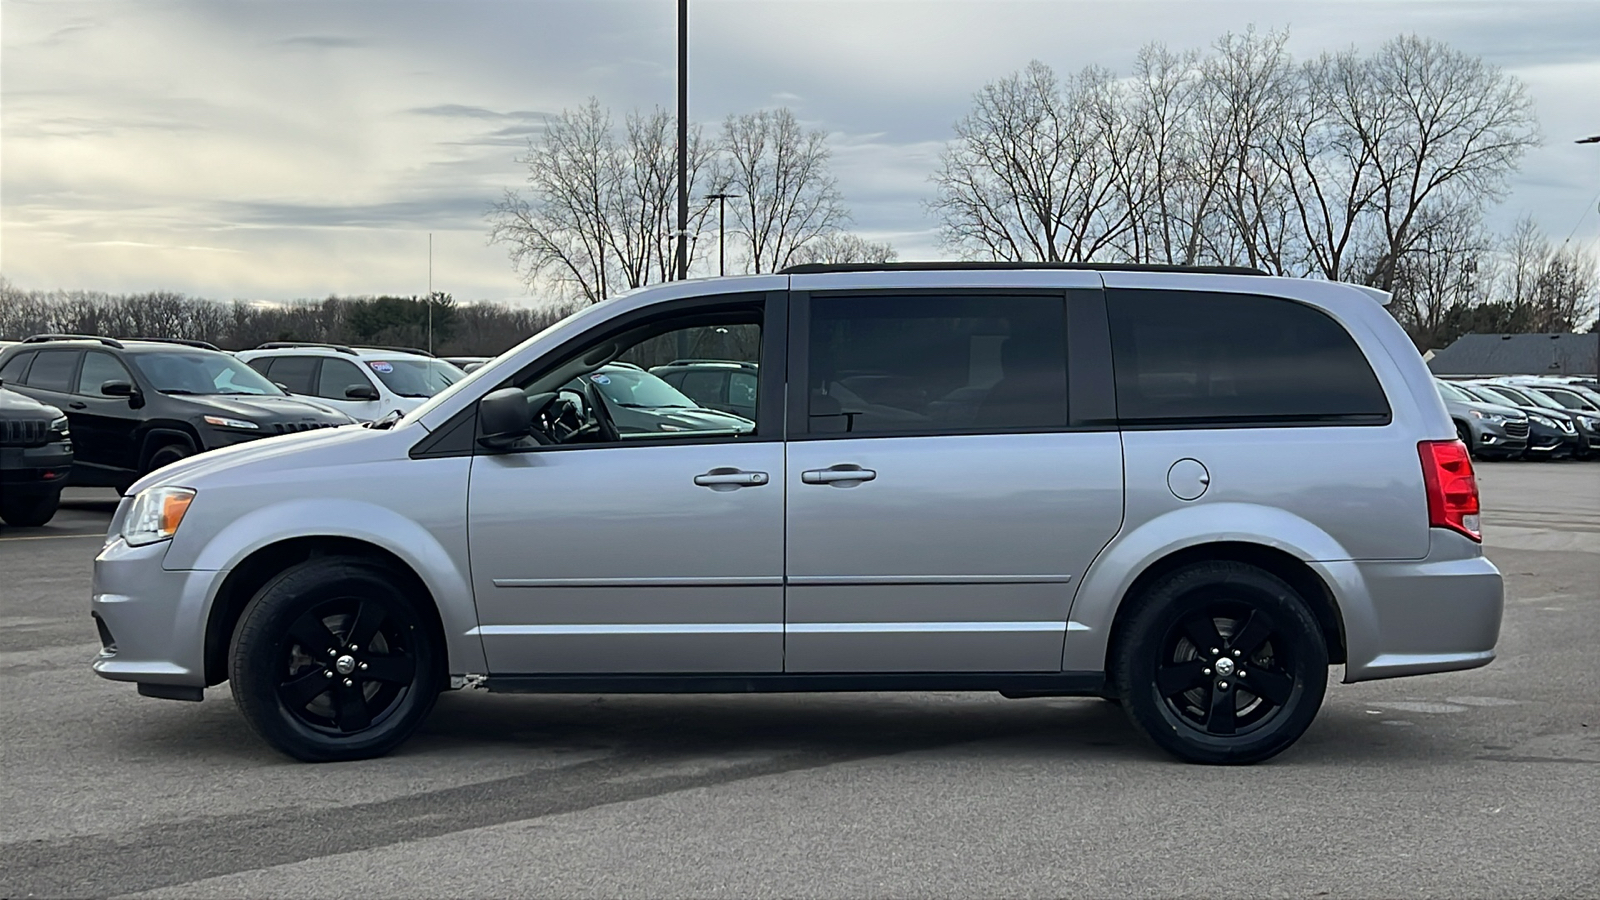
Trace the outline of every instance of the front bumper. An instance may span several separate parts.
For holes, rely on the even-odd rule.
[[[1454,531],[1430,529],[1430,554],[1422,560],[1349,561],[1313,563],[1339,595],[1347,648],[1345,683],[1473,668],[1492,662],[1501,624],[1504,604],[1503,580],[1497,568],[1481,554],[1481,546]]]
[[[214,587],[226,572],[191,570],[169,571],[161,566],[170,541],[133,548],[119,537],[109,541],[95,560],[91,609],[100,629],[103,648],[91,666],[98,676],[112,680],[200,688],[205,686],[204,653],[205,624]]]
[[[33,487],[45,488],[58,487],[64,484],[72,466],[73,456],[71,443],[63,441],[35,447],[0,447],[0,483],[12,488]]]

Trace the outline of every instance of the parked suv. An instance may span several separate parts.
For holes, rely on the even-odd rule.
[[[188,342],[67,335],[37,335],[0,353],[0,379],[9,389],[66,411],[75,453],[69,484],[125,488],[140,476],[196,453],[263,437],[350,424],[352,419],[327,407],[290,398],[231,355]]]
[[[68,420],[59,409],[6,389],[0,381],[0,520],[15,527],[32,527],[47,524],[57,510],[62,486],[70,472],[73,456]]]
[[[1588,430],[1581,424],[1578,416],[1555,401],[1533,390],[1526,390],[1523,386],[1481,381],[1477,386],[1481,392],[1506,398],[1506,402],[1514,403],[1530,415],[1530,419],[1537,416],[1553,421],[1563,437],[1563,446],[1569,448],[1572,456],[1582,459],[1591,456],[1591,444]]]
[[[692,399],[699,407],[732,413],[747,419],[755,419],[756,407],[758,365],[754,362],[704,359],[683,359],[652,367],[649,371]]]
[[[357,759],[387,752],[413,732],[443,688],[533,692],[998,691],[1010,697],[1113,697],[1150,740],[1186,761],[1254,763],[1290,747],[1318,713],[1333,663],[1347,682],[1480,667],[1493,660],[1504,601],[1501,575],[1482,553],[1474,469],[1420,357],[1373,289],[1230,270],[1170,270],[1062,265],[799,266],[778,274],[667,283],[586,308],[499,357],[402,418],[303,437],[295,446],[242,446],[190,460],[143,479],[118,509],[95,565],[93,609],[105,647],[92,667],[151,696],[192,700],[226,679],[247,721],[271,745],[300,760]],[[574,428],[561,387],[622,363],[651,366],[663,347],[696,346],[734,326],[756,331],[759,365],[754,428],[624,433],[598,403],[596,428]]]
[[[1496,458],[1509,459],[1520,457],[1527,449],[1530,430],[1528,416],[1514,407],[1484,403],[1448,382],[1437,381],[1436,386],[1455,425],[1458,436],[1474,457],[1488,459]]]
[[[270,342],[236,356],[288,392],[310,397],[364,422],[374,421],[397,410],[402,414],[412,410],[465,375],[457,366],[414,348],[378,347],[350,347],[341,345],[294,342]]]

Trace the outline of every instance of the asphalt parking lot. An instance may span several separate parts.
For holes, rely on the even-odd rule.
[[[1006,700],[992,694],[634,697],[445,695],[419,736],[381,761],[308,766],[275,755],[248,730],[224,686],[199,704],[151,700],[93,676],[87,665],[99,645],[87,611],[91,562],[113,506],[110,492],[76,491],[50,526],[0,534],[0,876],[0,897],[80,895],[173,897],[658,896],[1600,896],[1600,463],[1480,463],[1487,551],[1507,576],[1508,600],[1498,662],[1478,671],[1331,688],[1320,718],[1300,743],[1269,763],[1244,769],[1179,765],[1140,741],[1114,706],[1095,700]]]

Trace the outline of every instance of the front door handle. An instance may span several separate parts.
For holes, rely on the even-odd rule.
[[[862,468],[852,464],[842,464],[823,469],[802,471],[801,481],[806,484],[850,484],[874,480],[878,476],[874,470]]]
[[[73,401],[68,404],[69,408],[78,410],[87,409],[87,404],[80,401]]]
[[[719,491],[726,491],[748,486],[760,486],[769,482],[769,474],[764,472],[746,472],[732,467],[718,467],[693,478],[694,485],[707,487]]]

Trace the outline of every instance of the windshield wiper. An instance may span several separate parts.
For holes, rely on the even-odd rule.
[[[158,389],[158,392],[169,395],[202,395],[198,392],[180,389]]]
[[[371,428],[375,430],[387,430],[392,428],[404,415],[402,411],[395,409],[386,414],[378,420],[365,424],[365,427]]]

